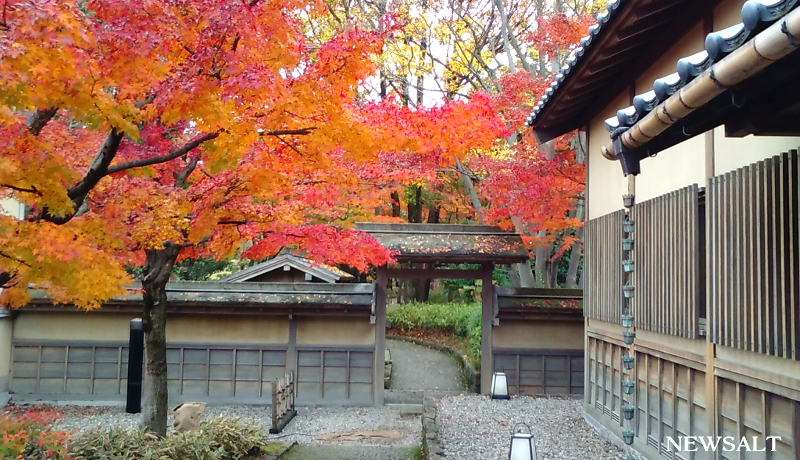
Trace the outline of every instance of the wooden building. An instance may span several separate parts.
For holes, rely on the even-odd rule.
[[[797,0],[615,0],[582,41],[527,120],[540,143],[576,129],[588,136],[585,251],[585,415],[602,433],[619,441],[631,434],[632,455],[655,459],[799,459],[800,453],[800,193],[797,149],[800,144],[800,17]],[[762,449],[768,436],[777,437],[774,451],[677,450],[667,441],[682,436],[757,438]],[[624,369],[623,356],[632,356],[632,370]],[[633,315],[631,327],[623,327],[622,315]]]
[[[315,282],[335,283],[340,282],[349,282],[355,280],[352,275],[336,267],[323,264],[316,264],[302,257],[290,254],[283,254],[221,279],[220,282],[268,282],[272,283]]]

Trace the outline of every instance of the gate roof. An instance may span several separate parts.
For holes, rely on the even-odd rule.
[[[399,262],[460,263],[488,263],[505,264],[523,262],[530,258],[519,234],[504,231],[498,227],[474,225],[373,223],[357,223],[356,228],[370,234],[385,247],[398,253],[394,258]]]

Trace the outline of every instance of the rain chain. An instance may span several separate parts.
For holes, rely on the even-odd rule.
[[[623,201],[626,211],[623,227],[622,247],[624,256],[622,262],[624,275],[623,276],[623,305],[621,318],[621,325],[626,329],[623,333],[624,343],[628,346],[626,355],[621,358],[625,376],[621,386],[623,390],[621,412],[623,423],[622,437],[625,444],[630,447],[633,443],[635,433],[633,423],[635,412],[635,382],[633,378],[633,370],[635,366],[635,359],[632,347],[636,334],[633,330],[633,322],[634,318],[632,305],[635,288],[632,283],[634,269],[633,250],[634,240],[633,236],[634,230],[634,222],[631,217],[631,213],[634,202],[634,194],[624,194]],[[623,456],[623,460],[635,460],[628,446],[627,453]]]

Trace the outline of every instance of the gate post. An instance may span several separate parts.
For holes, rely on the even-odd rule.
[[[143,369],[144,335],[142,319],[137,318],[130,321],[130,337],[128,359],[128,370],[126,400],[126,413],[141,413]]]
[[[385,349],[386,310],[387,292],[388,274],[386,265],[377,268],[377,275],[375,285],[375,341],[373,383],[374,394],[373,401],[375,406],[382,406],[384,403],[384,383]]]
[[[488,394],[491,390],[491,381],[494,370],[493,365],[492,331],[494,314],[494,290],[492,274],[493,270],[493,264],[482,264],[482,291],[481,300],[482,300],[481,321],[481,394]]]
[[[13,316],[10,310],[4,308],[0,308],[0,407],[4,406],[10,399],[10,380],[12,357]]]

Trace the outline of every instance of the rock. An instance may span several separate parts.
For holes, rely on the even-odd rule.
[[[193,431],[199,428],[200,422],[200,417],[206,408],[206,404],[199,402],[187,402],[177,406],[172,410],[173,414],[173,430],[176,432],[182,432]]]

